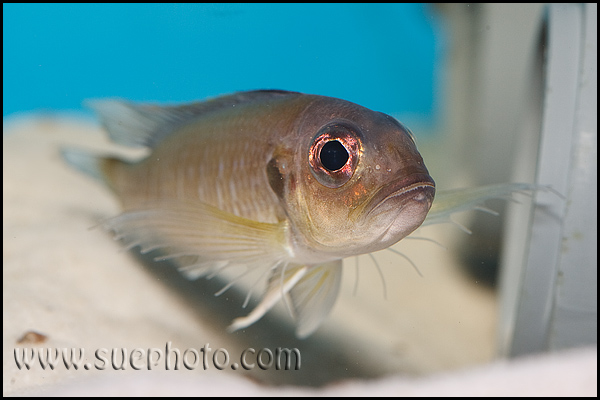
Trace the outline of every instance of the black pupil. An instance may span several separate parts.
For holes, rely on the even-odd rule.
[[[346,149],[340,142],[336,140],[332,140],[323,145],[320,154],[320,159],[321,163],[327,170],[332,171],[336,171],[342,168],[346,163],[349,157],[349,155]]]

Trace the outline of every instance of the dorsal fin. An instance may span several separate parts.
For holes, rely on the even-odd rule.
[[[98,114],[101,122],[107,130],[111,139],[116,143],[134,147],[148,147],[153,148],[177,128],[193,120],[211,113],[252,102],[266,101],[300,93],[280,90],[258,90],[256,91],[240,92],[230,95],[219,97],[205,101],[175,106],[142,105],[120,100],[90,100],[85,103]]]

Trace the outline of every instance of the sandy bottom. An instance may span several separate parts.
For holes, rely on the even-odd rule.
[[[380,276],[369,257],[359,257],[358,287],[354,259],[348,260],[340,298],[330,318],[314,335],[302,341],[295,338],[289,319],[282,306],[249,328],[229,335],[225,330],[233,318],[248,313],[241,308],[246,292],[231,290],[220,297],[212,295],[225,284],[217,279],[188,281],[169,265],[148,260],[119,249],[119,245],[102,229],[89,229],[101,219],[119,214],[117,202],[104,187],[66,166],[59,157],[58,147],[69,145],[93,149],[111,149],[102,132],[89,121],[43,117],[5,122],[3,144],[3,395],[33,394],[192,395],[246,394],[429,395],[596,395],[597,350],[593,348],[514,361],[494,361],[494,352],[497,306],[494,292],[465,276],[455,259],[453,247],[466,241],[453,226],[428,227],[417,233],[445,244],[447,251],[428,241],[405,240],[394,247],[417,263],[423,278],[401,257],[386,251],[374,254],[385,276],[386,298]],[[66,367],[62,360],[52,368],[41,368],[38,357],[29,369],[21,365],[25,347],[30,358],[33,348],[45,362],[48,349],[69,355],[72,349],[84,349],[84,361],[78,370]],[[280,348],[297,349],[301,362],[300,369],[283,370],[269,364],[269,351],[276,357]],[[122,349],[127,349],[125,370],[114,370],[111,364],[111,349],[119,349],[116,364],[121,365]],[[254,367],[247,370],[240,366],[240,355],[248,347],[256,350],[244,359]],[[164,357],[148,372],[148,353],[157,356],[158,352],[159,348]],[[164,355],[170,343],[172,369],[165,372]],[[207,369],[203,369],[203,359],[194,367],[195,354],[201,358],[207,353]],[[93,353],[100,348],[106,360],[101,362]],[[177,348],[191,370],[186,368],[173,349]],[[258,352],[263,352],[262,365],[255,360]],[[177,360],[180,370],[171,371]]]

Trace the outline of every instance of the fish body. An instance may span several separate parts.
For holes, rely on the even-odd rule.
[[[244,265],[249,272],[261,271],[268,285],[263,299],[249,315],[234,321],[230,330],[242,329],[253,323],[285,296],[297,323],[297,335],[304,338],[314,332],[329,313],[337,297],[342,273],[342,259],[387,248],[413,232],[425,221],[435,196],[435,184],[428,172],[410,131],[392,117],[340,99],[282,91],[251,91],[176,107],[163,107],[116,101],[99,101],[92,104],[113,141],[122,145],[146,147],[151,151],[146,158],[132,162],[114,158],[93,156],[77,150],[64,150],[63,155],[69,163],[106,183],[121,201],[124,213],[103,223],[130,247],[140,246],[142,252],[161,251],[161,259],[174,259],[188,276],[194,278],[217,273],[233,265]],[[434,222],[441,222],[460,202],[451,200],[431,217]],[[476,193],[471,200],[475,202],[486,196]],[[234,284],[234,279],[224,289]]]

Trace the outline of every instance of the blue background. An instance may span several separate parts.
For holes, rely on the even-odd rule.
[[[68,4],[3,4],[3,116],[29,111],[48,111],[82,110],[82,101],[88,98],[121,97],[137,101],[185,102],[241,90],[260,89],[285,89],[343,98],[376,110],[397,115],[407,114],[431,122],[437,118],[438,70],[443,51],[442,30],[439,19],[428,6],[419,4],[148,4],[144,5]]]

